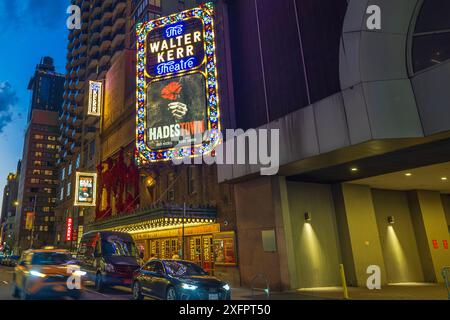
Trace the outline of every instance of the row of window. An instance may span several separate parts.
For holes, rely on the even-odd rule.
[[[45,139],[49,141],[56,141],[57,137],[55,136],[45,136],[41,134],[35,134],[34,137],[35,140],[43,140]]]
[[[57,180],[47,179],[31,178],[30,181],[31,184],[53,184],[58,185],[59,183],[59,181]]]
[[[36,142],[35,147],[39,149],[43,149],[45,148],[54,150],[57,149],[57,146],[53,144],[46,144],[46,145],[41,143],[37,143]]]

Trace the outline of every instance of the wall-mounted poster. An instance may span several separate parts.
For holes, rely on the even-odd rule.
[[[154,162],[206,155],[212,152],[220,141],[220,118],[215,45],[214,6],[211,2],[198,7],[137,25],[137,100],[136,161],[139,166],[144,166]]]
[[[97,173],[87,173],[77,172],[76,175],[75,203],[73,204],[76,206],[96,206],[96,189]]]

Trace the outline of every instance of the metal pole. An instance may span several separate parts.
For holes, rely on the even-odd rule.
[[[182,227],[182,260],[185,260],[185,224],[186,206],[186,202],[184,202],[183,209]]]
[[[344,299],[349,299],[348,289],[347,286],[345,274],[344,267],[344,265],[342,264],[339,265],[339,270],[340,272],[343,289]]]
[[[30,245],[30,249],[32,249],[34,241],[34,228],[36,213],[36,208],[37,196],[35,193],[33,208],[33,214],[32,225],[31,234]]]

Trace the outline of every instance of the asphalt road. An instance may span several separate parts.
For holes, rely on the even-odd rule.
[[[80,300],[128,300],[132,299],[131,289],[123,287],[115,287],[108,289],[103,293],[96,292],[92,285],[88,284],[85,289],[84,289]],[[11,296],[12,282],[14,268],[0,266],[0,300],[16,300]],[[72,298],[62,298],[70,300]]]

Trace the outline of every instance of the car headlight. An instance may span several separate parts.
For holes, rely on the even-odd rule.
[[[77,270],[72,273],[76,276],[85,276],[87,273],[85,271]]]
[[[185,283],[183,283],[182,286],[183,289],[190,290],[195,290],[199,287],[197,286]]]
[[[228,291],[230,290],[230,286],[227,284],[226,283],[223,287],[223,289],[226,289],[224,290]]]
[[[33,276],[39,277],[43,278],[47,276],[46,275],[40,272],[33,270],[31,272],[30,270],[30,274]]]
[[[105,271],[108,272],[114,272],[115,270],[113,265],[109,263],[105,264]]]

